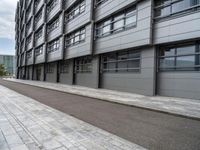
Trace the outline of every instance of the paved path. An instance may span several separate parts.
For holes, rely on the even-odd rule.
[[[4,85],[23,94],[33,98],[41,102],[59,110],[68,114],[70,114],[82,120],[100,128],[110,132],[123,138],[149,149],[154,150],[200,150],[200,121],[178,117],[171,115],[146,110],[108,102],[95,99],[78,96],[56,91],[12,82],[4,81],[0,80],[0,84]]]
[[[120,138],[105,131],[88,124],[73,117],[68,115],[49,107],[42,104],[32,99],[17,93],[2,86],[0,86],[0,150],[40,150],[38,149],[46,150],[145,150],[145,149],[137,145]]]
[[[117,103],[146,108],[153,110],[157,110],[162,112],[166,112],[172,114],[173,114],[190,117],[191,118],[199,119],[200,121],[200,100],[185,99],[181,98],[167,97],[156,96],[152,97],[142,95],[123,92],[109,90],[103,89],[96,89],[78,86],[61,84],[56,83],[52,83],[35,81],[25,80],[9,79],[10,81],[32,85],[49,89],[52,89],[60,91],[78,95],[90,97],[113,102],[117,102]]]

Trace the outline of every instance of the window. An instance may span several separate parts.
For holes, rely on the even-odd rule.
[[[155,17],[158,18],[166,17],[174,14],[180,13],[184,11],[187,11],[191,9],[195,10],[195,7],[199,7],[199,1],[197,0],[156,0],[155,3]]]
[[[27,23],[26,28],[26,32],[28,32],[30,30],[31,26],[31,20]]]
[[[37,24],[42,17],[42,10],[36,15],[35,20],[35,26]]]
[[[42,37],[43,28],[42,30],[42,28],[36,32],[35,35],[35,40],[37,40]]]
[[[86,33],[85,28],[83,28],[79,29],[79,30],[68,35],[66,39],[65,40],[65,47],[74,46],[72,45],[79,44],[81,42],[85,41],[86,35]]]
[[[50,63],[51,64],[47,64],[47,73],[53,73],[54,71],[54,64]]]
[[[76,59],[75,65],[76,71],[76,73],[88,73],[92,72],[92,58],[88,56],[84,57],[83,57]]]
[[[106,2],[107,1],[109,0],[96,0],[96,6],[98,6]]]
[[[86,7],[86,3],[85,0],[81,0],[81,2],[80,0],[78,4],[77,4],[68,11],[65,16],[65,21],[66,23],[78,16],[84,12]]]
[[[40,0],[35,0],[35,8],[37,8],[40,2]]]
[[[27,59],[30,59],[32,56],[32,50],[31,50],[27,52]]]
[[[199,59],[200,55],[200,49],[198,46],[198,44],[189,44],[191,45],[186,45],[174,47],[168,48],[161,48],[160,52],[159,53],[159,70],[162,71],[199,71],[200,69],[200,63]]]
[[[52,32],[54,30],[59,27],[59,18],[57,18],[57,19],[52,22],[52,23],[48,25],[47,32],[48,33]]]
[[[35,56],[38,56],[42,54],[43,52],[43,45],[35,49]]]
[[[69,71],[69,65],[68,61],[63,61],[61,62],[60,63],[60,73],[68,73]]]
[[[30,42],[31,44],[32,36],[31,34],[27,39],[26,41],[26,45],[28,45]]]
[[[30,6],[27,10],[26,16],[26,20],[28,20],[28,18],[31,13],[31,8]]]
[[[137,22],[136,15],[136,6],[132,7],[130,8],[132,9],[128,9],[116,15],[112,16],[112,17],[107,19],[102,22],[98,23],[96,26],[96,36],[97,38],[106,36],[112,34],[116,32],[122,31],[132,27],[136,26],[136,20]]]
[[[49,43],[47,49],[47,53],[49,53],[59,50],[60,46],[60,40],[58,39]]]
[[[103,72],[113,72],[111,73],[120,72],[139,72],[140,70],[140,52],[130,51],[124,51],[122,52],[118,52],[105,54],[101,57],[103,57],[102,68],[103,66]]]
[[[47,7],[47,13],[50,13],[53,9],[58,3],[58,0],[52,0],[48,6]]]

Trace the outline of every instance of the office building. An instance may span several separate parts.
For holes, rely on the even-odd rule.
[[[200,0],[115,0],[19,0],[16,11],[16,45],[17,67],[17,78],[43,81],[77,85],[95,88],[102,88],[154,96],[155,95],[169,96],[200,99]]]
[[[13,55],[6,55],[0,54],[0,64],[3,64],[6,70],[7,74],[11,76],[15,75],[15,67],[16,69],[15,60],[15,56]]]

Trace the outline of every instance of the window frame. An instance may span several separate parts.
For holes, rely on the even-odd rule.
[[[77,58],[75,61],[75,72],[76,74],[80,74],[81,72],[81,74],[86,73],[92,73],[92,64],[93,66],[92,61],[92,57],[90,56],[85,56],[83,57]]]

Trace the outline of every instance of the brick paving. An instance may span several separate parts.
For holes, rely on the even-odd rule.
[[[75,118],[38,102],[30,98],[13,91],[2,86],[0,86],[0,149],[3,150],[69,150],[133,150],[144,150],[145,148],[130,142],[121,138],[89,124]]]

